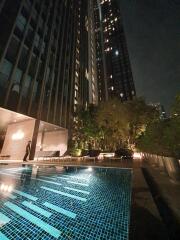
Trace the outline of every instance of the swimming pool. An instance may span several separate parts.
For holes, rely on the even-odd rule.
[[[0,240],[41,239],[53,240],[56,239],[62,239],[66,240],[73,239],[81,240],[85,239],[90,240],[96,239],[101,240],[109,240],[111,239],[124,240],[128,239],[130,215],[131,189],[131,177],[132,173],[130,169],[108,168],[77,167],[43,166],[33,166],[24,165],[13,167],[8,166],[0,168]]]

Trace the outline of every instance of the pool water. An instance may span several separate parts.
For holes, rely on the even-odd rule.
[[[90,240],[96,239],[101,240],[109,240],[111,239],[124,240],[128,239],[130,215],[131,189],[131,179],[132,173],[130,169],[108,168],[75,167],[45,166],[33,166],[24,165],[14,167],[6,166],[0,168],[0,240],[41,239],[62,239],[66,240],[73,239],[81,240],[85,239]]]

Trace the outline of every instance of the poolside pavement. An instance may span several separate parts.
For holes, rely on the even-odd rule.
[[[179,240],[180,238],[180,182],[175,182],[169,178],[167,174],[163,171],[162,171],[158,168],[153,167],[149,165],[144,165],[144,170],[146,179],[152,192],[153,196],[154,199],[161,215],[166,225],[171,239],[175,240]]]
[[[133,174],[133,179],[132,202],[131,219],[130,236],[130,240],[154,240],[159,239],[159,240],[163,239],[164,240],[169,239],[168,236],[165,226],[161,218],[157,208],[153,199],[149,188],[145,180],[142,172],[141,169],[134,169]]]

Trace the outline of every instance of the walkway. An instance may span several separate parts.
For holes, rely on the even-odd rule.
[[[150,165],[145,165],[144,171],[146,178],[147,181],[151,190],[156,203],[159,209],[161,215],[168,229],[170,237],[170,239],[177,240],[175,239],[180,240],[180,183],[175,182],[171,180],[165,172],[161,171],[157,168],[149,166]]]
[[[166,230],[158,211],[158,210],[154,202],[149,188],[146,182],[142,173],[141,169],[134,169],[133,173],[133,190],[131,219],[131,223],[130,240],[159,240],[163,239],[164,240],[168,239]]]

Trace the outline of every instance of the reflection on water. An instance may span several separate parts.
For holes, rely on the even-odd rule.
[[[21,176],[20,174],[21,186],[27,185],[26,186],[30,184],[31,180],[31,178],[33,170],[34,167],[30,168],[27,169],[26,165],[22,165]]]

